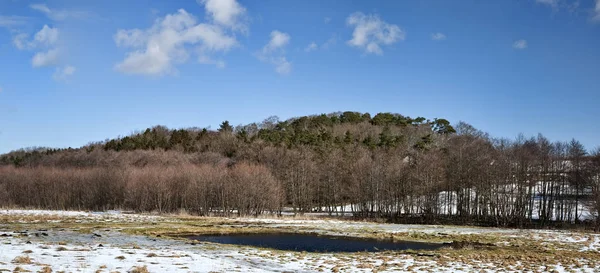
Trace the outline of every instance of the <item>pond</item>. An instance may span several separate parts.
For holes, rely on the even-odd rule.
[[[335,236],[323,236],[311,234],[271,233],[261,234],[237,234],[188,236],[187,238],[194,240],[217,243],[251,246],[281,250],[292,251],[323,252],[374,252],[388,250],[434,250],[442,247],[442,244],[428,243],[405,241],[380,240]]]

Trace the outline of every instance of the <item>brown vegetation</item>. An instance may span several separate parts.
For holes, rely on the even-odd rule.
[[[588,153],[578,141],[552,143],[542,135],[528,139],[521,136],[514,141],[493,138],[465,123],[459,123],[455,129],[442,119],[431,121],[421,118],[413,119],[396,114],[382,113],[372,117],[367,113],[344,112],[279,121],[273,119],[234,128],[225,121],[218,131],[191,129],[172,130],[159,126],[125,137],[88,145],[79,149],[17,151],[0,157],[0,205],[52,209],[104,210],[115,209],[177,213],[184,211],[194,215],[258,215],[262,213],[280,213],[285,207],[298,214],[317,211],[338,214],[350,212],[356,217],[417,223],[453,223],[519,227],[582,224],[583,207],[597,214],[600,210],[600,152]],[[600,229],[600,216],[594,225]]]
[[[31,264],[32,262],[31,258],[28,256],[16,256],[12,261],[12,263],[17,264]]]
[[[149,273],[147,266],[135,266],[129,270],[128,273]]]

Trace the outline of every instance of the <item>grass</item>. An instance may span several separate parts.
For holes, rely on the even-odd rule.
[[[130,273],[149,273],[147,266],[135,266],[128,271]]]
[[[317,229],[319,233],[352,235],[358,237],[381,239],[392,239],[398,241],[445,242],[455,242],[456,248],[447,247],[433,251],[435,257],[419,256],[419,252],[401,251],[373,253],[333,254],[343,263],[314,269],[320,271],[328,272],[345,269],[354,262],[361,267],[373,269],[373,271],[393,268],[402,271],[406,269],[398,260],[402,257],[415,261],[414,268],[424,268],[435,265],[451,268],[453,263],[459,263],[470,271],[480,271],[493,268],[502,268],[517,271],[539,271],[539,265],[550,265],[557,264],[594,267],[600,265],[600,256],[597,251],[580,252],[580,248],[594,239],[579,243],[553,242],[551,237],[539,239],[533,238],[527,231],[522,234],[516,231],[509,236],[501,233],[488,232],[477,234],[464,234],[448,233],[440,234],[416,230],[404,232],[390,233],[373,227],[357,228],[337,227],[333,224],[319,227],[277,226],[255,222],[247,222],[242,219],[232,219],[209,217],[197,217],[183,214],[167,217],[160,221],[128,222],[124,221],[106,222],[99,220],[87,220],[83,222],[75,222],[76,218],[64,217],[57,223],[45,221],[56,217],[42,217],[38,220],[33,217],[21,217],[26,220],[36,220],[36,222],[12,222],[9,228],[20,230],[42,228],[75,230],[86,234],[98,229],[112,229],[128,234],[149,236],[158,240],[165,239],[174,239],[190,242],[181,236],[199,234],[258,233],[278,232],[311,233]],[[283,262],[303,256],[315,262],[324,259],[317,254],[293,254],[292,258],[287,258],[285,252],[273,250],[268,251]],[[204,245],[203,249],[210,251],[223,248],[219,245]],[[576,236],[593,238],[592,233],[572,233]],[[372,261],[383,260],[387,263],[376,266]],[[156,253],[148,253],[146,257],[157,257]],[[539,237],[555,235],[535,234]],[[551,271],[555,267],[549,266],[546,271]],[[132,245],[132,249],[139,249],[138,245]],[[123,260],[125,256],[119,256],[115,259]],[[58,245],[67,245],[65,241]]]
[[[48,266],[46,266],[44,267],[36,273],[52,273],[52,269]]]
[[[30,257],[28,256],[16,256],[12,261],[12,263],[17,264],[32,264],[32,261]]]

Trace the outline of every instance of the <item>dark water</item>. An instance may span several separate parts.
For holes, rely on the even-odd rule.
[[[440,248],[441,244],[426,243],[405,241],[393,241],[389,240],[385,241],[370,239],[351,238],[347,237],[321,236],[304,234],[268,233],[270,234],[241,234],[219,235],[212,235],[190,236],[189,239],[216,243],[252,246],[282,250],[295,251],[320,252],[360,252],[364,251],[373,252],[388,250],[405,250],[409,249],[416,250],[432,250]]]

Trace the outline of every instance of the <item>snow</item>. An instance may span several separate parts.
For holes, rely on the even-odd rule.
[[[146,266],[149,272],[346,272],[519,272],[518,262],[504,267],[500,264],[474,260],[468,261],[459,260],[441,261],[445,257],[433,258],[392,252],[372,253],[322,253],[288,252],[241,246],[200,243],[193,245],[186,241],[149,236],[124,234],[115,229],[106,228],[91,231],[101,236],[80,232],[75,229],[51,229],[44,231],[34,228],[45,225],[34,222],[29,231],[15,230],[15,226],[0,222],[0,271],[13,271],[17,266],[35,273],[48,264],[54,272],[115,272],[126,272],[136,266]],[[508,238],[532,238],[543,243],[556,243],[575,246],[577,251],[600,252],[600,234],[545,230],[528,230],[430,225],[406,225],[320,219],[316,220],[280,218],[275,219],[235,218],[231,222],[275,228],[282,227],[335,235],[350,235],[368,232],[395,233],[460,234],[499,235]],[[32,223],[28,216],[60,217],[57,221],[73,220],[94,222],[137,223],[176,222],[176,218],[151,215],[123,214],[117,211],[101,212],[24,210],[0,210],[0,215],[10,215]],[[574,265],[548,264],[539,266],[539,271],[571,272]],[[582,262],[576,272],[600,272],[600,267],[592,268]],[[12,261],[19,256],[30,257],[31,264],[19,264]],[[48,235],[36,236],[42,232]]]
[[[87,216],[90,214],[82,211],[66,211],[44,210],[24,210],[8,209],[4,209],[0,211],[0,215],[24,215],[31,216],[53,216],[76,217]]]
[[[517,197],[521,195],[530,195],[533,199],[532,204],[526,204],[525,208],[527,212],[530,208],[532,212],[531,218],[535,220],[539,219],[542,197],[545,192],[552,190],[563,195],[573,195],[577,193],[576,188],[566,183],[558,182],[547,182],[539,181],[532,184],[531,189],[526,185],[522,185],[511,183],[497,186],[493,191],[493,196],[499,197],[507,211],[514,209],[514,204]],[[319,213],[307,213],[314,216],[333,214],[333,215],[352,216],[354,211],[368,211],[372,209],[375,211],[386,211],[390,208],[392,212],[408,213],[413,212],[421,213],[423,209],[415,205],[407,207],[398,207],[397,204],[387,204],[387,202],[366,202],[363,204],[346,204],[330,207],[319,207],[312,209],[315,211],[323,211]],[[548,197],[547,202],[554,201],[554,207],[549,215],[550,220],[562,219],[574,222],[576,218],[581,221],[592,220],[597,216],[594,212],[590,211],[591,205],[590,201],[579,200],[575,206],[575,200],[569,200],[559,196],[553,200]],[[457,192],[439,191],[438,198],[437,208],[440,214],[450,214],[455,215],[458,213]],[[477,188],[465,188],[461,190],[473,201],[477,195]],[[488,204],[487,209],[501,215],[498,205]],[[591,194],[591,188],[583,188],[580,192],[587,195]],[[568,211],[577,212],[577,215],[569,215]],[[290,215],[291,208],[283,210]],[[344,214],[340,214],[343,210]]]
[[[123,221],[130,222],[149,222],[161,220],[166,220],[156,215],[136,214],[126,214],[119,211],[113,210],[102,212],[69,211],[61,210],[35,210],[1,209],[0,212],[0,216],[20,216],[24,218],[31,217],[42,217],[39,219],[47,219],[52,222],[59,222],[67,220],[72,220],[76,222],[119,222]],[[24,219],[23,222],[29,222],[29,219]]]
[[[297,227],[310,228],[324,230],[342,230],[348,233],[361,231],[370,230],[378,232],[393,233],[418,232],[432,234],[442,233],[451,234],[474,234],[497,233],[512,233],[516,231],[512,229],[489,228],[473,227],[458,227],[443,225],[428,225],[406,224],[389,224],[354,221],[347,221],[323,219],[322,220],[272,219],[244,218],[233,218],[236,220],[245,222],[256,223],[269,224],[276,227]]]

